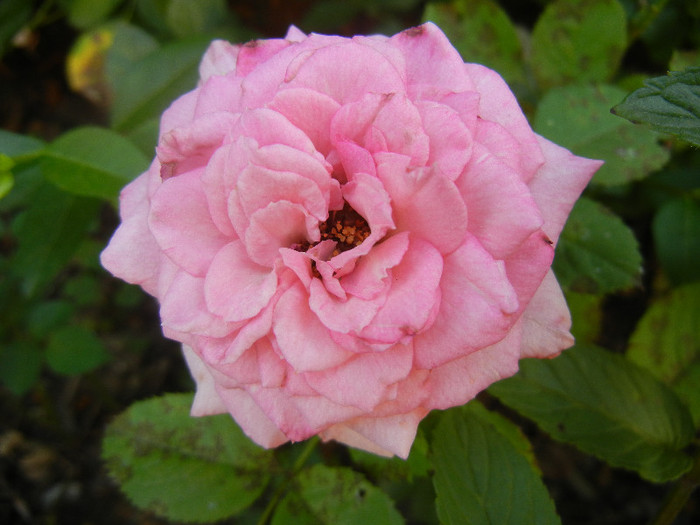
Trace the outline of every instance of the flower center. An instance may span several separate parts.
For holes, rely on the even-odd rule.
[[[341,210],[331,210],[327,220],[319,224],[319,228],[321,236],[321,241],[328,240],[332,240],[336,242],[336,246],[332,254],[334,256],[358,246],[371,234],[371,230],[366,220],[346,202]],[[293,247],[298,251],[306,251],[317,243],[312,243],[305,242]]]

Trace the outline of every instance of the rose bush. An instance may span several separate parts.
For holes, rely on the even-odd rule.
[[[257,40],[240,46],[214,41],[201,61],[199,86],[175,101],[162,117],[157,154],[149,170],[125,188],[121,196],[121,223],[101,259],[110,272],[143,288],[158,299],[164,334],[183,343],[185,356],[197,384],[193,416],[229,412],[252,439],[266,448],[318,435],[380,454],[407,457],[420,420],[431,410],[463,404],[493,382],[516,372],[521,357],[551,357],[572,344],[568,309],[550,266],[558,237],[571,207],[601,162],[581,158],[533,133],[508,87],[496,73],[480,65],[466,64],[436,26],[429,23],[388,37],[306,35],[292,26],[285,39]]]

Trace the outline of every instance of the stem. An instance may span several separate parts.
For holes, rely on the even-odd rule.
[[[315,448],[318,442],[318,438],[314,437],[307,441],[304,449],[295,462],[289,475],[277,488],[271,498],[263,513],[259,519],[256,525],[265,525],[269,520],[273,512],[283,495],[284,495],[289,484],[294,477],[302,468]]]
[[[661,508],[653,520],[649,525],[672,525],[677,517],[684,508],[693,491],[700,485],[700,452],[695,456],[692,468],[675,483],[668,494]]]
[[[669,0],[652,0],[643,8],[642,8],[630,22],[629,41],[632,42],[641,36],[649,27],[665,7]]]

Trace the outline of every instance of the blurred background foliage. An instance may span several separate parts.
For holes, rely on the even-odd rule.
[[[155,304],[138,289],[111,278],[99,265],[98,256],[117,224],[116,203],[120,188],[148,167],[155,148],[159,115],[173,99],[195,86],[199,59],[212,38],[236,41],[283,36],[291,23],[306,31],[342,34],[394,33],[429,19],[440,25],[465,60],[493,67],[509,82],[535,131],[578,154],[607,161],[573,212],[560,241],[554,267],[570,303],[579,347],[605,347],[636,367],[629,374],[647,373],[693,421],[689,428],[670,431],[679,451],[688,445],[700,426],[700,156],[694,128],[634,125],[609,111],[650,78],[663,78],[667,71],[687,72],[680,84],[684,101],[699,107],[700,25],[700,3],[694,0],[459,0],[427,2],[419,0],[1,0],[0,5],[0,414],[0,518],[3,523],[167,523],[154,515],[137,511],[118,493],[102,467],[98,450],[105,423],[131,403],[167,391],[187,391],[193,388],[175,345],[161,338]],[[381,522],[396,523],[394,503],[407,523],[459,523],[447,498],[434,509],[433,500],[450,461],[442,456],[454,443],[436,438],[430,453],[429,432],[436,426],[460,435],[479,433],[486,416],[477,414],[468,428],[455,416],[427,419],[409,462],[388,461],[328,444],[309,453],[294,447],[283,448],[274,461],[280,479],[290,479],[300,456],[316,466],[292,479],[298,493],[280,491],[280,481],[255,493],[230,523],[255,523],[268,512],[264,498],[253,504],[264,489],[279,504],[271,523],[334,523],[338,514],[353,523],[349,508],[316,508],[321,486],[370,494]],[[540,371],[525,367],[524,374],[498,385],[480,401],[517,421],[533,445],[525,445],[541,471],[563,523],[641,523],[660,507],[664,488],[655,483],[679,477],[690,467],[669,472],[640,462],[641,457],[621,458],[618,450],[600,450],[583,438],[557,436],[557,428],[517,404],[528,384],[537,386]],[[688,506],[683,523],[700,520],[698,496]],[[642,442],[647,428],[641,425],[629,440]],[[138,426],[120,419],[127,436]],[[124,454],[113,432],[114,454]],[[545,433],[513,411],[535,420]],[[176,511],[158,513],[184,520]],[[609,395],[647,395],[632,391]]]

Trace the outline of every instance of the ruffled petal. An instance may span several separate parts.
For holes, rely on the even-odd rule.
[[[207,201],[200,182],[201,169],[168,179],[158,189],[152,199],[148,222],[150,229],[162,251],[175,263],[193,275],[202,276],[206,273],[215,255],[229,240],[216,226],[212,220]]]
[[[556,244],[562,229],[575,202],[594,174],[604,162],[597,160],[592,160],[576,156],[567,150],[553,143],[542,137],[537,136],[538,141],[545,156],[546,162],[537,172],[529,184],[530,190],[544,218],[544,224],[542,228],[551,240]]]
[[[277,277],[275,273],[252,262],[249,258],[242,242],[237,240],[226,245],[220,250],[212,261],[205,279],[205,297],[207,306],[211,311],[224,319],[231,322],[249,319],[258,314],[265,306],[273,295],[277,287]]]

